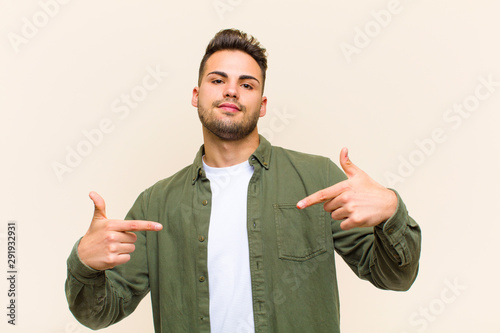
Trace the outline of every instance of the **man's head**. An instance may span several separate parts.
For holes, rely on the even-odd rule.
[[[220,139],[227,140],[241,140],[251,135],[256,136],[258,119],[266,114],[267,99],[263,94],[263,88],[267,63],[264,50],[253,37],[247,38],[245,34],[236,30],[225,30],[218,33],[210,43],[200,67],[200,74],[198,86],[193,89],[192,105],[196,107],[206,135],[214,135]]]
[[[263,94],[265,84],[267,65],[267,58],[266,49],[261,46],[260,42],[258,42],[256,38],[236,29],[226,29],[218,32],[209,43],[206,49],[205,54],[201,61],[199,71],[198,86],[200,86],[205,70],[207,60],[215,53],[218,51],[227,50],[238,50],[248,54],[257,62],[261,70],[261,79],[262,92]]]

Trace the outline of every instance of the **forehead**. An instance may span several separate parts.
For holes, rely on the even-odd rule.
[[[262,74],[259,64],[248,54],[238,50],[223,50],[216,52],[208,58],[205,67],[205,76],[209,73],[215,71],[219,71],[227,73],[229,76],[234,75],[238,76],[243,75],[251,75],[261,80],[262,78]]]

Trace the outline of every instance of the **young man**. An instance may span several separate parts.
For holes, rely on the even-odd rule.
[[[147,293],[151,292],[155,331],[164,332],[339,332],[339,302],[334,257],[336,250],[359,277],[382,289],[407,290],[416,278],[420,251],[420,229],[407,212],[398,194],[378,184],[349,160],[346,149],[341,150],[340,163],[346,175],[327,158],[299,153],[272,146],[257,130],[257,120],[266,114],[267,99],[263,94],[267,63],[265,51],[255,39],[237,30],[222,30],[210,43],[200,66],[198,87],[193,90],[192,105],[197,108],[203,128],[204,142],[192,164],[172,176],[157,183],[140,194],[124,221],[106,218],[104,201],[95,191],[90,194],[96,208],[89,230],[76,244],[68,260],[67,296],[70,309],[79,321],[94,329],[106,327],[128,316]]]

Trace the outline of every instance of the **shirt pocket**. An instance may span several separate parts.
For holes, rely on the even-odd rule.
[[[281,203],[283,204],[273,204],[276,225],[278,254],[280,259],[299,261],[304,261],[326,252],[326,246],[325,221],[323,211],[320,206],[315,206],[301,210],[297,209],[296,204]]]

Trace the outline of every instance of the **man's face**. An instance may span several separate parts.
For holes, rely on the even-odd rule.
[[[266,112],[267,97],[262,96],[262,87],[263,79],[261,69],[255,60],[249,55],[243,52],[234,50],[223,50],[213,54],[206,63],[200,86],[193,89],[192,105],[197,107],[200,120],[205,128],[220,138],[226,140],[238,140],[246,137],[256,130],[258,118],[264,116]]]

